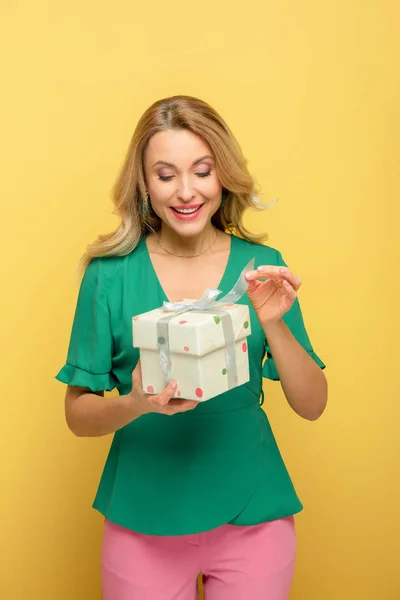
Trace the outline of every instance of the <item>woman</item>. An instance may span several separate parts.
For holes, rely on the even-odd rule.
[[[237,142],[221,117],[207,104],[193,97],[177,96],[154,103],[140,119],[114,191],[115,203],[122,222],[118,229],[90,246],[84,258],[85,274],[81,285],[66,364],[56,378],[67,384],[65,417],[70,428],[78,437],[115,434],[93,506],[105,516],[102,568],[104,600],[195,600],[197,575],[202,571],[206,600],[283,600],[288,597],[295,561],[294,514],[302,509],[278,449],[266,415],[261,408],[262,377],[279,380],[292,410],[311,421],[321,416],[327,401],[327,383],[321,369],[325,366],[314,353],[304,326],[296,293],[302,280],[288,269],[279,251],[259,243],[263,238],[250,234],[242,224],[243,211],[249,207],[260,208],[254,192],[255,186]],[[250,306],[252,333],[248,340],[250,382],[203,403],[173,397],[178,383],[172,381],[161,394],[143,394],[138,350],[132,347],[131,317],[158,307],[165,301],[199,297],[207,287],[230,291],[243,267],[255,256],[258,269],[247,274],[248,293],[239,301]],[[117,398],[104,399],[104,390],[119,389]]]

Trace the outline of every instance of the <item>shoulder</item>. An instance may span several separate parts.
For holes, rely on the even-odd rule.
[[[237,256],[241,258],[245,258],[249,260],[255,258],[256,265],[264,264],[273,265],[281,265],[283,261],[281,253],[279,250],[271,246],[252,242],[236,236],[233,236],[232,242],[234,243],[238,250]]]
[[[95,278],[98,282],[106,283],[108,284],[124,276],[126,269],[139,264],[143,259],[145,255],[144,238],[142,238],[134,249],[126,255],[120,256],[109,256],[93,258],[87,267],[84,276],[85,279],[91,279]]]

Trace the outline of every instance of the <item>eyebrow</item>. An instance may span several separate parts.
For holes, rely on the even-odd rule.
[[[201,162],[206,159],[210,159],[213,160],[213,157],[209,155],[204,155],[192,163],[192,166],[195,166]],[[159,160],[152,166],[154,167],[158,165],[163,165],[168,166],[174,168],[176,168],[176,165],[173,164],[165,161]]]

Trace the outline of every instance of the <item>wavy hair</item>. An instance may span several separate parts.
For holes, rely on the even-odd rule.
[[[260,201],[256,192],[256,184],[247,167],[247,162],[236,139],[225,122],[217,112],[204,101],[190,96],[179,95],[157,101],[147,109],[138,122],[134,132],[122,167],[112,190],[112,195],[115,208],[114,213],[120,217],[120,225],[111,233],[100,235],[96,241],[89,245],[80,262],[80,270],[84,270],[94,257],[121,256],[129,254],[138,244],[141,238],[150,232],[158,231],[161,226],[161,220],[152,210],[147,196],[144,169],[144,157],[150,138],[159,131],[175,129],[186,129],[200,136],[210,147],[215,159],[217,175],[225,192],[225,202],[219,208],[212,218],[213,225],[224,232],[235,233],[251,242],[262,242],[269,238],[266,234],[253,234],[243,226],[243,214],[246,209],[264,210],[271,205]]]

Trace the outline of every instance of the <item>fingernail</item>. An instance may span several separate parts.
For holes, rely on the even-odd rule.
[[[283,268],[280,268],[280,272],[283,273],[288,273],[289,269],[285,267],[281,267]]]
[[[260,266],[256,269],[260,272],[265,272],[266,270],[267,269],[263,266]]]
[[[250,280],[252,276],[251,272],[247,272],[245,275],[245,278],[249,280],[249,278]]]
[[[177,383],[175,382],[171,382],[170,385],[171,389],[173,390],[177,389]]]

